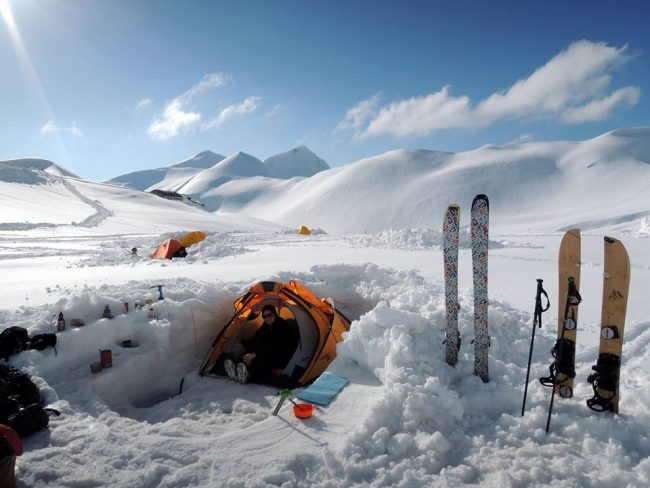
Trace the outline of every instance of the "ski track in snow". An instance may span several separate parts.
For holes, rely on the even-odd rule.
[[[61,181],[71,194],[77,197],[82,202],[94,208],[96,212],[81,222],[72,224],[73,226],[82,227],[96,227],[105,219],[113,215],[111,211],[105,208],[100,202],[91,199],[82,194],[68,179],[62,178]]]

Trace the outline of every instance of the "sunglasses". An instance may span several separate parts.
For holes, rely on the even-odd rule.
[[[274,317],[274,314],[270,313],[265,313],[263,314],[262,315],[264,319],[269,318]]]

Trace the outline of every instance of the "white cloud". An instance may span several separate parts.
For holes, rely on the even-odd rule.
[[[356,136],[367,120],[376,114],[379,101],[381,97],[381,92],[378,92],[370,98],[362,101],[347,111],[346,115],[343,121],[340,122],[335,129],[335,132],[348,131],[353,131]]]
[[[217,72],[205,75],[200,82],[196,84],[178,97],[182,102],[189,102],[193,98],[198,95],[219,87],[223,86],[232,81],[232,77],[230,74]]]
[[[223,86],[232,80],[231,75],[223,73],[212,73],[206,75],[196,84],[168,103],[164,109],[163,113],[156,115],[153,121],[147,131],[150,136],[160,140],[166,140],[197,129],[203,117],[201,113],[196,111],[192,111],[187,107],[193,100],[197,96],[219,87]]]
[[[272,109],[264,115],[268,118],[272,118],[278,115],[287,111],[289,106],[281,104],[276,104]]]
[[[153,137],[162,140],[170,139],[184,132],[191,131],[200,121],[202,117],[200,113],[184,111],[180,100],[176,99],[167,105],[162,115],[159,116],[153,121],[148,130],[148,134]]]
[[[72,125],[68,127],[62,127],[57,124],[54,120],[49,120],[41,129],[42,134],[58,133],[65,132],[70,133],[71,135],[79,137],[83,136],[82,132],[77,126],[76,122],[72,122]]]
[[[220,125],[229,118],[235,115],[240,115],[254,112],[261,106],[261,97],[249,97],[240,103],[231,105],[225,108],[203,128],[206,130]]]
[[[134,108],[135,111],[139,111],[144,109],[148,107],[152,104],[153,100],[150,98],[144,98],[138,102]]]
[[[377,110],[378,99],[377,95],[358,104],[348,111],[343,121],[338,124],[336,130],[352,131],[355,137],[367,137],[388,134],[399,137],[422,136],[441,129],[478,127],[489,125],[500,120],[515,119],[545,118],[552,117],[570,123],[578,123],[605,119],[618,106],[634,106],[640,98],[640,90],[635,87],[625,87],[610,93],[608,91],[614,70],[628,61],[627,46],[616,48],[603,43],[596,43],[583,40],[571,44],[528,77],[518,81],[506,90],[494,94],[474,105],[468,96],[453,96],[449,85],[437,92],[391,103]]]
[[[531,142],[535,139],[534,135],[530,133],[524,133],[514,139],[510,141],[505,144],[506,146],[511,145],[515,145],[527,142]]]
[[[639,89],[635,87],[628,87],[616,91],[605,98],[594,100],[584,105],[566,110],[562,116],[565,121],[569,123],[580,123],[588,121],[604,120],[614,108],[620,105],[634,106],[639,100],[641,93]]]

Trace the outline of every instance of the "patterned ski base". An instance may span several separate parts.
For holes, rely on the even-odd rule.
[[[487,195],[477,195],[473,201],[471,209],[471,229],[474,301],[474,339],[475,357],[474,374],[480,377],[484,383],[489,382],[488,359],[488,352],[490,340],[488,333],[488,249],[489,227],[489,203]]]
[[[567,366],[571,371],[575,371],[575,346],[577,337],[578,305],[570,305],[567,311],[567,299],[569,278],[572,277],[577,290],[580,290],[581,238],[580,229],[573,229],[566,232],[561,242],[559,254],[559,284],[558,307],[558,339],[562,338],[564,326],[564,339],[573,345],[566,349],[573,349],[569,362]],[[566,374],[557,373],[557,379],[556,394],[563,398],[573,397],[574,377]],[[565,312],[567,317],[565,321]]]
[[[589,407],[598,411],[611,411],[618,414],[619,408],[619,386],[621,357],[624,335],[624,328],[630,277],[630,263],[626,249],[620,241],[606,236],[604,242],[604,271],[599,354],[597,365],[593,367],[595,373],[588,378],[594,389],[594,397],[586,402]]]
[[[459,310],[458,295],[458,258],[459,236],[460,207],[454,204],[449,206],[446,210],[443,223],[443,248],[444,268],[445,290],[446,312],[446,323],[447,323],[445,340],[446,348],[446,362],[453,366],[457,363],[458,353],[460,346],[460,337],[458,329],[458,314]]]

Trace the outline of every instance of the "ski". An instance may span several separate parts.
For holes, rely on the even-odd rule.
[[[486,195],[480,194],[474,198],[471,208],[471,239],[474,293],[474,345],[475,353],[474,374],[480,377],[485,384],[489,381],[488,360],[488,350],[490,343],[488,332],[488,248],[489,226],[489,201]]]
[[[549,368],[550,376],[540,378],[541,385],[554,388],[551,399],[551,410],[554,395],[558,394],[563,398],[573,397],[573,390],[575,374],[575,349],[577,334],[578,306],[582,299],[579,293],[580,281],[581,238],[580,229],[573,229],[566,232],[562,239],[559,252],[558,283],[559,292],[558,297],[558,329],[556,342],[551,352],[555,359]]]
[[[459,310],[458,295],[458,259],[459,237],[460,207],[456,204],[452,204],[447,207],[444,217],[443,226],[443,249],[444,269],[445,291],[446,313],[446,335],[445,339],[446,349],[446,362],[453,367],[456,364],[461,341],[458,326],[458,314]]]
[[[589,376],[588,381],[593,386],[594,396],[586,402],[590,409],[597,411],[610,411],[617,414],[619,410],[619,385],[621,358],[630,275],[630,264],[628,255],[625,248],[621,242],[609,237],[604,237],[604,271],[599,352],[596,366],[591,367],[595,372]]]

